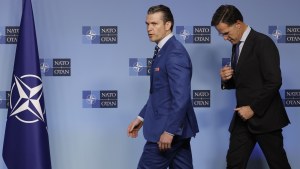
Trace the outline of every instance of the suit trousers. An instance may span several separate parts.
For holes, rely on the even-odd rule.
[[[190,138],[186,139],[179,139],[175,136],[174,138],[170,149],[166,151],[160,151],[157,143],[150,142],[146,142],[144,149],[137,168],[140,169],[167,169],[169,166],[169,169],[193,169],[192,158],[191,148],[190,143]]]
[[[256,143],[259,145],[266,159],[270,169],[291,169],[284,149],[283,142],[282,129],[277,130],[261,134],[254,134],[249,132],[246,122],[242,121],[239,117],[237,117],[235,126],[231,133],[230,140],[229,149],[227,153],[227,169],[246,169],[248,161]]]

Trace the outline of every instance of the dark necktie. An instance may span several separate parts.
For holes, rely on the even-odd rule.
[[[154,52],[154,56],[153,56],[151,69],[150,78],[150,93],[154,92],[153,91],[152,87],[153,79],[153,72],[154,70],[153,65],[158,53],[159,49],[160,48],[156,45]]]
[[[154,54],[152,61],[152,63],[153,63],[157,56],[159,49],[160,48],[156,45],[155,47]]]
[[[233,57],[233,63],[232,68],[235,69],[238,62],[239,54],[239,46],[241,42],[238,42],[235,46],[235,51]]]

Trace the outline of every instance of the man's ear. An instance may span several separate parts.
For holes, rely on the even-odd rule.
[[[168,20],[165,24],[166,30],[170,30],[171,28],[172,23],[169,21]]]
[[[239,20],[237,20],[236,24],[236,28],[240,29],[241,27],[241,23],[243,23]]]

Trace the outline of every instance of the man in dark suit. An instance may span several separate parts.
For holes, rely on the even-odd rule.
[[[229,128],[230,134],[231,132],[229,149],[227,153],[227,169],[242,169],[246,168],[248,160],[256,143],[258,143],[267,160],[268,164],[271,169],[291,169],[283,145],[282,128],[290,123],[279,93],[282,82],[281,74],[279,53],[277,48],[273,41],[269,37],[254,30],[244,23],[242,15],[236,7],[231,5],[221,5],[216,11],[213,16],[211,23],[217,30],[222,37],[232,43],[232,53],[231,64],[221,68],[220,74],[222,81],[222,89],[236,89],[236,99],[237,103],[233,117]]]
[[[169,8],[163,5],[149,7],[147,14],[146,21],[147,30],[150,41],[155,42],[157,45],[151,68],[150,81],[150,94],[147,102],[136,119],[132,121],[128,127],[128,136],[133,138],[137,137],[139,129],[143,126],[143,132],[144,136],[147,141],[138,165],[138,169],[165,169],[169,167],[171,169],[193,169],[190,141],[191,137],[194,137],[198,131],[198,126],[197,121],[191,100],[191,90],[192,64],[188,53],[182,44],[176,39],[172,33],[174,23],[173,16]]]

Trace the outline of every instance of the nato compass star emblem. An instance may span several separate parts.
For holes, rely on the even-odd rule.
[[[281,38],[282,34],[283,33],[279,30],[277,29],[272,33],[272,37],[273,35],[277,40]]]
[[[11,112],[9,116],[10,117],[15,117],[20,121],[24,123],[34,123],[40,121],[45,122],[44,115],[45,114],[44,105],[41,105],[41,101],[43,101],[42,84],[41,78],[38,76],[30,74],[26,75],[24,75],[20,77],[18,77],[14,75],[14,82],[11,89],[10,106]],[[32,78],[35,82],[38,82],[33,85],[29,82],[32,82]]]
[[[40,68],[43,73],[45,73],[49,70],[50,66],[45,62],[44,62],[40,64]]]
[[[184,29],[181,33],[180,31],[180,36],[182,37],[184,41],[189,38],[190,34],[191,35],[188,31]]]
[[[136,62],[133,66],[133,70],[136,72],[140,72],[143,68],[143,66],[140,62]]]
[[[96,36],[95,30],[94,32],[91,28],[86,34],[87,39],[92,40],[94,40]]]
[[[96,99],[96,97],[95,96],[91,94],[92,95],[88,95],[86,101],[89,102],[87,103],[91,105],[95,103]]]

